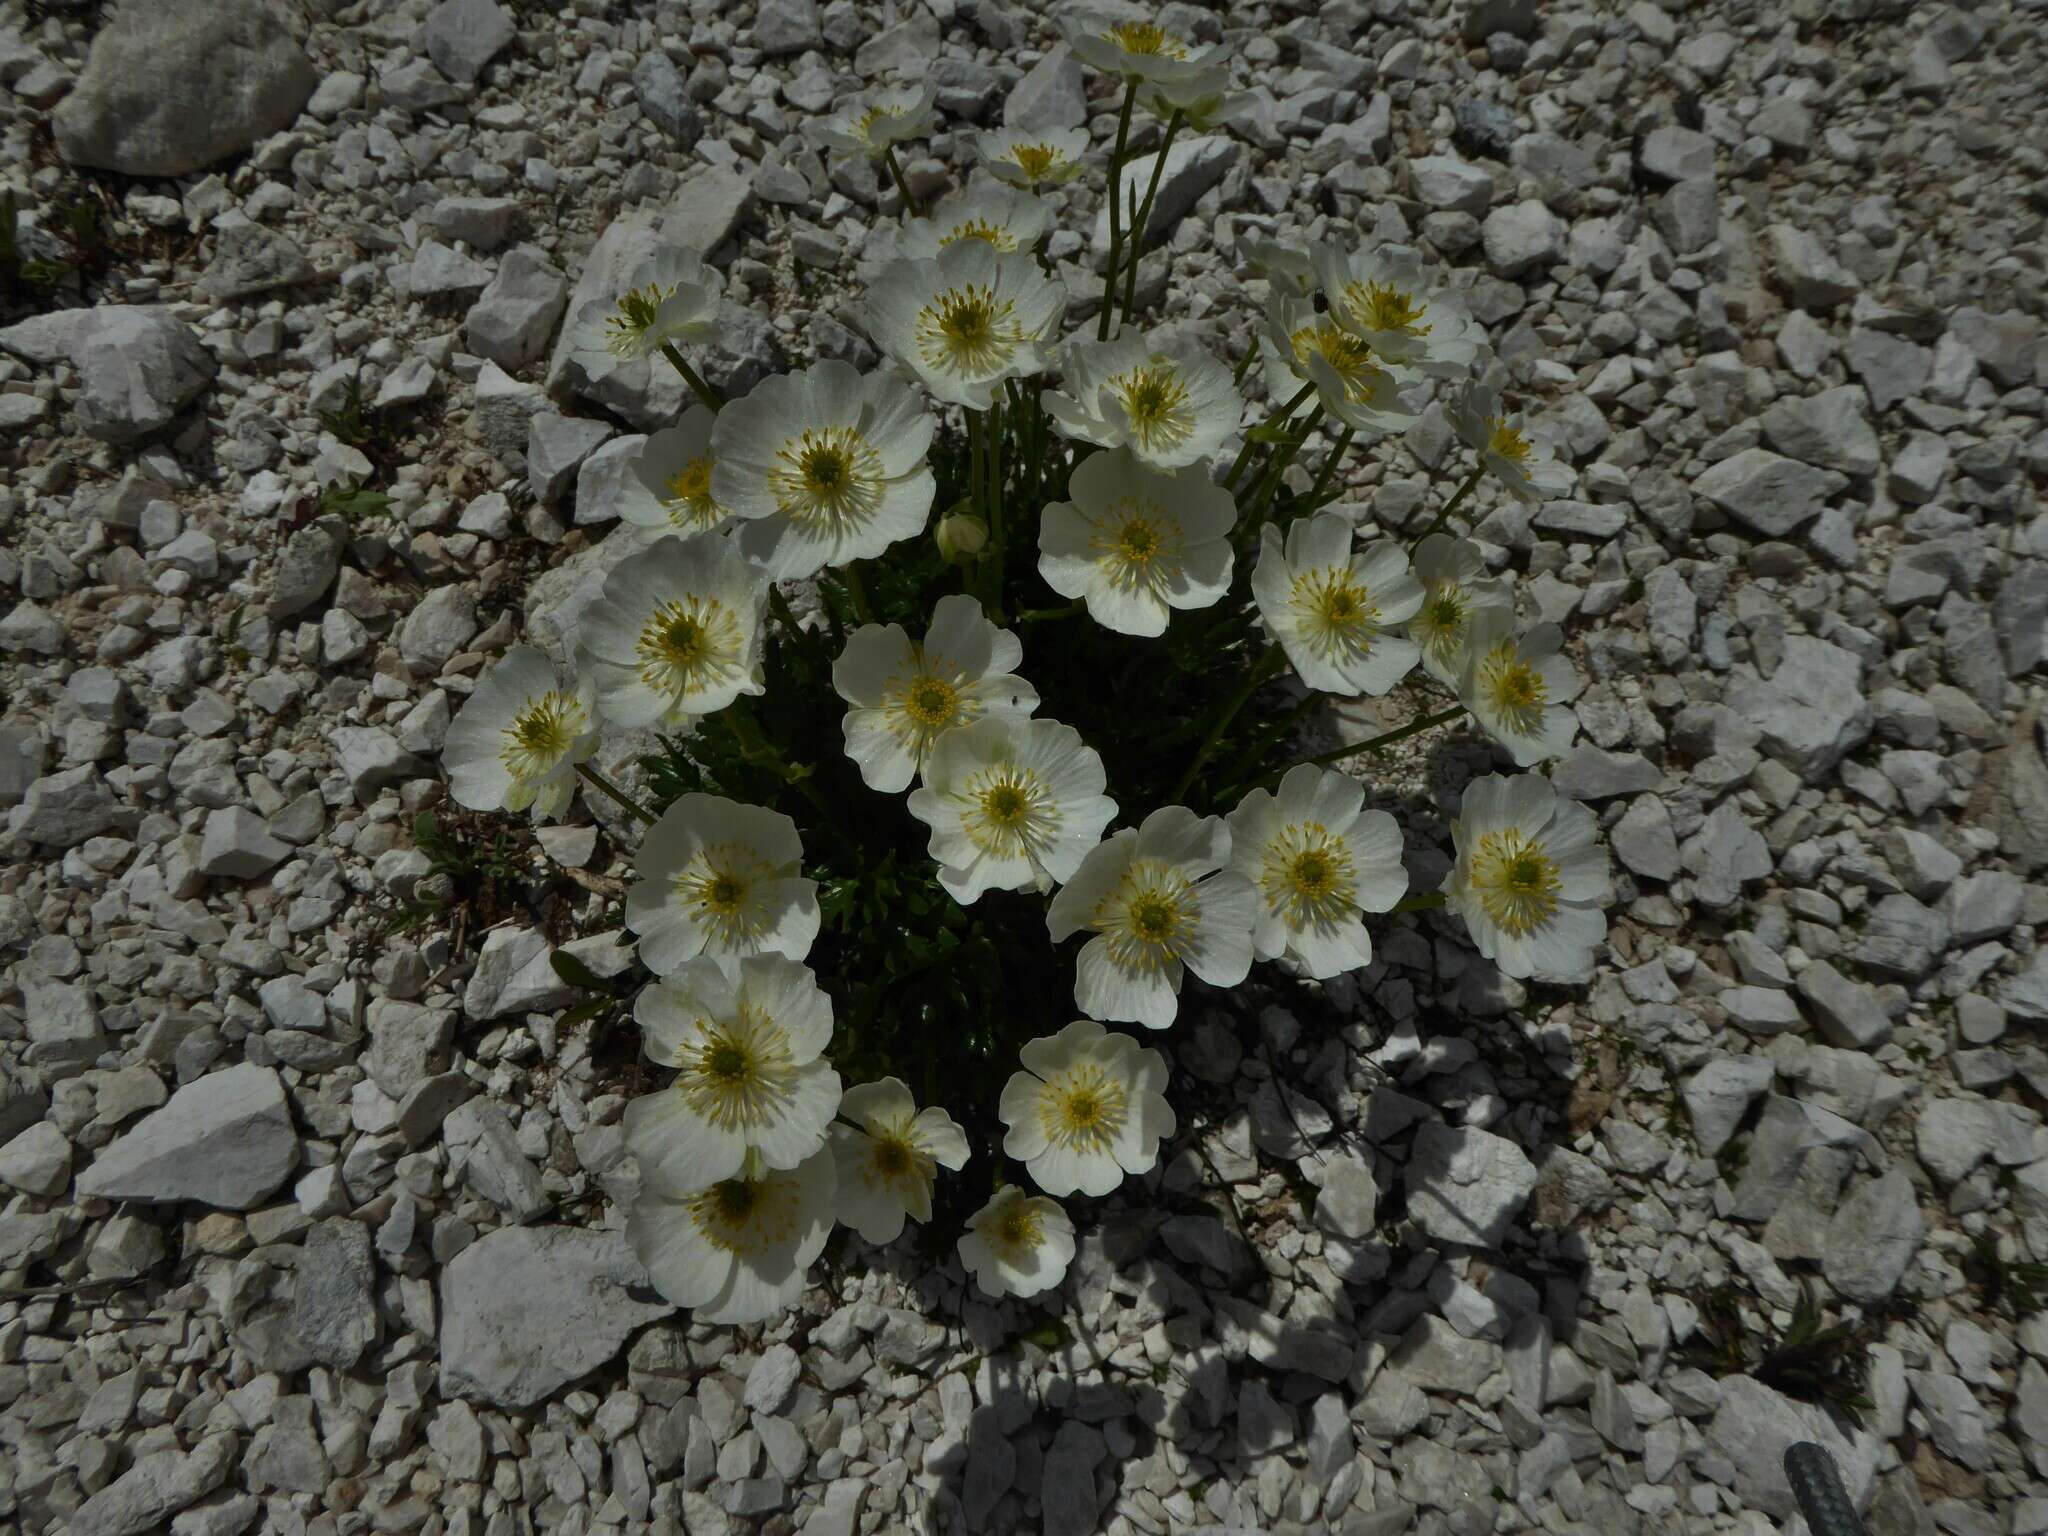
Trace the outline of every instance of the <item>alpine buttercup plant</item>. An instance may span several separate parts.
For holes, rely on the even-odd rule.
[[[881,368],[822,360],[727,400],[703,374],[724,283],[694,255],[661,254],[576,318],[575,345],[597,365],[671,365],[697,399],[643,442],[604,590],[553,653],[515,645],[480,682],[446,737],[450,792],[469,809],[562,818],[581,784],[638,835],[618,923],[637,953],[635,1018],[651,1073],[623,1119],[642,1177],[626,1228],[656,1288],[704,1322],[751,1324],[795,1303],[835,1225],[878,1245],[917,1231],[991,1296],[1031,1296],[1058,1286],[1075,1251],[1074,1206],[1157,1169],[1175,1137],[1171,1038],[1193,988],[1237,986],[1258,967],[1305,987],[1372,966],[1377,927],[1425,908],[1511,977],[1575,981],[1606,934],[1607,864],[1592,813],[1558,795],[1542,766],[1571,747],[1577,678],[1556,625],[1518,626],[1514,592],[1466,530],[1465,508],[1484,478],[1522,502],[1562,494],[1571,475],[1504,398],[1485,333],[1416,250],[1336,240],[1308,249],[1261,237],[1240,247],[1269,297],[1242,356],[1215,357],[1187,327],[1162,328],[1140,297],[1162,167],[1180,134],[1222,131],[1242,109],[1222,50],[1154,21],[1061,15],[1074,55],[1116,82],[1116,141],[1092,147],[1081,132],[979,134],[977,169],[933,208],[920,207],[896,153],[937,125],[929,89],[877,88],[816,135],[829,153],[873,161],[903,216],[864,307]],[[1398,825],[1369,776],[1340,771],[1466,715],[1515,773],[1466,786],[1431,891],[1412,890]],[[1348,463],[1383,454],[1432,408],[1470,455],[1447,474],[1419,536],[1362,538],[1344,495]],[[1070,292],[1044,248],[1060,215],[1088,198],[1097,151],[1108,200],[1101,292]],[[1298,727],[1325,698],[1413,703],[1407,723],[1299,761]],[[1136,113],[1160,119],[1150,165],[1132,155]]]

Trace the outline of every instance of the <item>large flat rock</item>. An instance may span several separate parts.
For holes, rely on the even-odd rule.
[[[162,1203],[190,1200],[229,1210],[253,1210],[282,1185],[299,1162],[299,1140],[278,1074],[272,1069],[244,1063],[209,1075],[180,1088],[169,1101],[103,1150],[77,1180],[78,1193],[107,1199]]]

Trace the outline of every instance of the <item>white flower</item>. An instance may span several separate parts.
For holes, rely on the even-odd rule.
[[[1184,128],[1202,134],[1245,117],[1255,110],[1258,97],[1251,91],[1232,91],[1226,67],[1213,65],[1192,74],[1154,81],[1140,89],[1139,103],[1164,120],[1177,111],[1181,114]]]
[[[957,243],[981,240],[1001,255],[1033,250],[1052,222],[1053,208],[1043,201],[978,169],[971,175],[966,189],[941,201],[929,216],[905,220],[896,244],[899,256],[911,259],[934,259],[945,249]]]
[[[763,693],[761,630],[768,589],[765,573],[727,539],[702,533],[689,538],[662,538],[614,568],[605,581],[602,601],[592,605],[580,620],[579,639],[590,663],[605,718],[632,728],[721,710],[742,694]]]
[[[774,1171],[752,1164],[739,1175],[696,1190],[682,1190],[649,1179],[629,1210],[626,1234],[657,1291],[670,1302],[693,1309],[695,1322],[740,1326],[765,1320],[795,1305],[806,1285],[808,1270],[823,1248],[833,1222],[835,1166],[831,1151],[822,1149],[794,1170]]]
[[[1318,313],[1309,298],[1276,288],[1269,300],[1264,364],[1269,393],[1277,403],[1291,399],[1305,382],[1315,384],[1320,405],[1345,425],[1370,438],[1402,433],[1419,419],[1419,413],[1401,393],[1411,377],[1375,354],[1368,344],[1336,323],[1328,314]]]
[[[648,1058],[678,1071],[671,1087],[629,1101],[624,1114],[625,1141],[641,1165],[672,1187],[702,1186],[738,1175],[750,1150],[767,1169],[794,1169],[823,1146],[842,1092],[839,1076],[821,1057],[833,1030],[831,1002],[806,966],[780,955],[751,955],[738,961],[731,972],[717,959],[697,958],[642,989],[634,1008]]]
[[[891,371],[864,376],[844,361],[828,360],[800,373],[773,376],[719,412],[712,436],[714,500],[745,521],[740,544],[779,580],[812,576],[824,568],[878,555],[895,542],[922,532],[936,491],[926,455],[936,425],[910,386]]]
[[[667,247],[640,262],[627,274],[625,290],[615,300],[593,299],[580,306],[571,323],[573,354],[593,372],[606,373],[619,364],[653,356],[668,342],[715,339],[724,279],[694,251]]]
[[[885,267],[866,298],[869,334],[881,349],[916,374],[936,399],[980,410],[988,409],[1005,379],[1039,373],[1049,367],[1049,341],[1065,308],[1065,289],[1047,279],[1035,258],[1026,252],[1003,255],[985,240],[964,240],[949,246],[932,260],[899,260]]]
[[[1235,500],[1199,467],[1165,472],[1140,464],[1127,447],[1091,455],[1069,478],[1070,502],[1050,502],[1041,512],[1038,570],[1049,586],[1064,596],[1083,598],[1090,616],[1105,627],[1127,635],[1158,636],[1167,629],[1170,609],[1200,609],[1218,602],[1229,590],[1233,555],[1228,536],[1236,520]]]
[[[940,864],[939,881],[960,903],[972,903],[987,889],[1044,890],[1074,874],[1116,812],[1115,802],[1103,795],[1107,777],[1100,758],[1071,726],[1008,715],[988,718],[941,735],[924,764],[924,785],[908,797],[909,812],[930,827],[929,852]]]
[[[1120,20],[1091,13],[1085,6],[1070,9],[1058,22],[1076,57],[1096,69],[1134,81],[1161,82],[1186,79],[1207,69],[1223,56],[1222,47],[1198,48],[1192,41],[1152,21]]]
[[[907,789],[941,734],[988,716],[1029,716],[1040,702],[1034,688],[1015,674],[1023,653],[1015,633],[991,624],[977,601],[960,593],[940,598],[923,642],[912,641],[900,625],[865,625],[853,631],[833,668],[834,689],[851,705],[844,718],[845,747],[870,788],[891,793]]]
[[[593,696],[587,680],[561,677],[542,651],[524,645],[510,648],[487,673],[449,725],[443,747],[453,798],[472,810],[530,810],[534,820],[558,818],[566,811],[575,792],[575,766],[592,756],[599,741]]]
[[[1444,883],[1448,909],[1463,916],[1479,951],[1506,975],[1522,980],[1539,974],[1567,978],[1584,974],[1608,927],[1599,903],[1607,887],[1607,859],[1596,843],[1596,819],[1586,807],[1560,797],[1547,779],[1537,775],[1487,776],[1475,780],[1464,791],[1461,813],[1452,828],[1456,860]]]
[[[937,121],[933,108],[934,92],[931,87],[882,90],[856,99],[850,106],[817,128],[816,137],[829,148],[880,162],[894,144],[927,134]]]
[[[983,132],[976,136],[975,149],[982,163],[993,176],[1006,183],[1028,189],[1065,184],[1081,175],[1089,142],[1084,128],[1035,131],[1004,129]]]
[[[1241,404],[1229,371],[1191,341],[1158,341],[1133,333],[1105,343],[1081,342],[1069,345],[1062,363],[1067,392],[1042,392],[1041,402],[1062,435],[1108,447],[1128,446],[1137,459],[1162,470],[1187,467],[1210,459],[1239,424]]]
[[[1309,978],[1326,979],[1370,964],[1373,949],[1358,912],[1389,912],[1407,889],[1399,828],[1389,813],[1363,810],[1364,786],[1347,775],[1304,763],[1288,770],[1276,795],[1260,788],[1250,791],[1227,819],[1231,831],[1232,867],[1255,885],[1259,909],[1253,934],[1254,954],[1261,959],[1286,958]]]
[[[815,882],[799,876],[803,848],[793,820],[772,810],[695,792],[683,795],[646,831],[634,862],[639,879],[627,890],[625,924],[640,937],[640,959],[657,975],[669,974],[700,954],[727,961],[770,951],[799,961],[808,953],[820,925]]]
[[[1170,1075],[1164,1058],[1126,1035],[1107,1033],[1100,1023],[1085,1019],[1070,1022],[1057,1035],[1032,1040],[1020,1052],[1023,1069],[1010,1077],[1000,1099],[1000,1115],[1009,1129],[1003,1144],[1005,1155],[1025,1163],[1034,1181],[1049,1195],[1106,1195],[1128,1174],[1143,1174],[1157,1163],[1159,1141],[1175,1131],[1176,1118],[1163,1093]]]
[[[1428,288],[1417,253],[1408,248],[1388,246],[1355,256],[1334,243],[1322,242],[1311,252],[1318,283],[1338,324],[1363,341],[1381,359],[1439,377],[1455,377],[1467,373],[1486,346],[1486,333],[1456,300]]]
[[[1126,828],[1095,848],[1048,908],[1048,930],[1055,943],[1086,927],[1096,934],[1082,949],[1077,963],[1075,997],[1081,1011],[1095,1018],[1166,1028],[1173,1023],[1185,969],[1216,987],[1241,983],[1250,969],[1256,900],[1252,885],[1241,875],[1228,870],[1231,834],[1221,817],[1200,817],[1183,806],[1154,809],[1137,830]]]
[[[929,1220],[937,1166],[956,1170],[963,1167],[971,1154],[965,1133],[942,1107],[919,1110],[907,1086],[893,1076],[846,1090],[829,1133],[837,1166],[837,1218],[871,1244],[886,1245],[901,1233],[906,1215],[924,1223]]]
[[[1262,237],[1240,236],[1237,248],[1238,258],[1251,268],[1254,275],[1265,279],[1274,291],[1306,296],[1314,290],[1314,273],[1310,255],[1305,248],[1283,241]]]
[[[1580,684],[1576,671],[1562,654],[1563,632],[1557,624],[1540,624],[1517,635],[1510,611],[1494,608],[1474,620],[1466,648],[1465,669],[1459,685],[1459,697],[1483,729],[1509,751],[1518,768],[1566,755],[1576,733],[1576,715],[1568,702]]]
[[[1563,496],[1572,486],[1572,471],[1554,457],[1546,445],[1526,433],[1520,416],[1506,412],[1497,389],[1474,380],[1445,404],[1445,416],[1459,437],[1479,455],[1482,465],[1516,498],[1530,505]]]
[[[1020,1186],[1008,1185],[1004,1187],[970,1220],[957,1245],[961,1260],[981,1290],[992,1298],[1033,1296],[1059,1285],[1075,1252],[1072,1223],[1062,1208],[1050,1198],[1028,1195]]]
[[[732,525],[733,515],[716,501],[711,488],[714,461],[711,444],[715,415],[705,404],[693,403],[674,426],[650,434],[633,462],[634,475],[655,501],[653,506],[630,496],[619,503],[622,521],[685,535],[721,531]]]
[[[1467,639],[1473,621],[1484,613],[1496,611],[1512,613],[1512,597],[1504,584],[1485,578],[1485,563],[1474,543],[1437,532],[1422,540],[1413,553],[1413,572],[1423,588],[1423,602],[1408,626],[1408,635],[1420,646],[1422,666],[1437,680],[1455,688],[1464,676]]]
[[[1392,689],[1417,662],[1420,647],[1400,629],[1421,607],[1422,592],[1399,545],[1384,541],[1355,552],[1352,528],[1340,514],[1327,512],[1292,522],[1283,538],[1271,524],[1263,530],[1260,557],[1250,584],[1264,626],[1282,646],[1297,675],[1312,689],[1346,695],[1381,695]]]

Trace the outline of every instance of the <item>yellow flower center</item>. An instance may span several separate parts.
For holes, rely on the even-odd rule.
[[[1481,695],[1507,728],[1519,734],[1531,735],[1540,729],[1544,711],[1549,701],[1548,685],[1533,665],[1523,658],[1511,640],[1493,648],[1478,664],[1477,677]]]
[[[583,709],[573,696],[552,690],[529,700],[504,730],[501,760],[515,781],[546,777],[587,730],[588,723]]]
[[[895,1182],[915,1168],[915,1154],[907,1142],[892,1136],[879,1136],[874,1138],[870,1158],[871,1166],[884,1182]]]
[[[1291,605],[1303,637],[1325,657],[1343,652],[1360,658],[1369,652],[1376,630],[1379,611],[1369,592],[1349,566],[1327,566],[1303,572],[1294,578],[1291,589]]]
[[[636,645],[639,679],[653,692],[680,702],[735,669],[746,640],[739,617],[719,599],[691,595],[659,605],[647,619]]]
[[[1171,449],[1191,436],[1193,423],[1186,410],[1190,397],[1189,389],[1172,363],[1160,362],[1135,369],[1110,379],[1107,386],[1123,408],[1131,438],[1141,447],[1150,450]]]
[[[939,243],[942,248],[962,240],[975,239],[983,241],[999,252],[1012,253],[1019,249],[1019,242],[1007,228],[982,218],[963,220],[939,236]]]
[[[735,1178],[722,1181],[690,1197],[685,1210],[701,1238],[713,1247],[732,1254],[753,1254],[787,1240],[794,1233],[802,1199],[798,1183],[791,1174],[773,1173],[759,1179]]]
[[[773,877],[773,871],[746,848],[724,845],[703,849],[676,878],[675,887],[678,899],[707,933],[715,950],[750,951],[771,917],[757,898],[757,886]]]
[[[908,115],[905,109],[896,106],[876,105],[865,110],[855,123],[855,136],[870,143],[874,140],[876,128],[884,123],[899,121]]]
[[[1291,339],[1299,375],[1306,377],[1306,360],[1312,355],[1320,355],[1338,376],[1349,403],[1370,406],[1391,404],[1395,393],[1393,376],[1377,364],[1371,346],[1325,317],[1292,333]]]
[[[1010,360],[1023,336],[1014,316],[1014,302],[998,298],[991,287],[973,283],[939,294],[921,309],[915,323],[915,333],[921,354],[928,366],[945,371],[982,376],[1000,371]]]
[[[800,523],[847,527],[865,521],[879,508],[883,497],[883,477],[880,457],[856,428],[840,426],[806,430],[786,442],[777,452],[767,480],[783,514]]]
[[[795,1065],[786,1032],[770,1018],[743,1000],[729,1022],[699,1018],[696,1037],[679,1051],[678,1075],[673,1089],[693,1113],[725,1131],[756,1129],[772,1122],[788,1106]]]
[[[1105,35],[1126,53],[1146,57],[1161,57],[1176,60],[1185,60],[1189,52],[1181,40],[1152,22],[1128,22],[1111,26]]]
[[[1063,158],[1059,150],[1048,143],[1019,143],[1010,147],[1008,154],[1027,177],[1034,181],[1044,178],[1053,170],[1056,162]]]
[[[1179,525],[1163,505],[1129,496],[1111,505],[1096,523],[1090,542],[1111,581],[1126,592],[1156,588],[1165,584],[1178,569],[1183,540]]]
[[[1288,824],[1270,839],[1262,853],[1259,882],[1271,911],[1281,914],[1291,928],[1301,929],[1336,921],[1349,913],[1356,884],[1356,863],[1348,844],[1319,822]]]
[[[1036,1250],[1042,1240],[1042,1221],[1036,1209],[1022,1198],[1004,1205],[984,1234],[1014,1255],[1024,1255]]]
[[[1490,433],[1488,451],[1517,464],[1524,463],[1531,454],[1533,446],[1531,440],[1515,427],[1509,425],[1504,417],[1489,418]]]
[[[1466,594],[1455,581],[1446,580],[1432,584],[1416,619],[1413,633],[1418,641],[1438,662],[1447,664],[1456,657],[1462,648],[1469,604]]]
[[[674,526],[687,530],[709,528],[723,519],[723,510],[716,505],[711,496],[712,461],[708,455],[699,455],[691,459],[667,478],[664,505]]]
[[[1413,294],[1379,282],[1354,280],[1345,286],[1344,296],[1362,331],[1395,332],[1414,337],[1426,336],[1432,328],[1420,322],[1427,309],[1426,303]]]
[[[962,828],[974,845],[997,858],[1023,857],[1035,867],[1060,825],[1061,815],[1049,784],[1034,771],[1007,764],[983,768],[970,777],[962,789]]]
[[[905,710],[921,728],[930,731],[944,727],[952,721],[958,707],[958,691],[952,684],[938,677],[926,676],[919,678],[908,691],[905,702]]]
[[[1543,847],[1514,828],[1486,833],[1474,848],[1470,864],[1470,884],[1488,918],[1504,932],[1519,939],[1549,920],[1557,910],[1561,885],[1559,866]]]
[[[1128,1122],[1130,1105],[1128,1087],[1108,1074],[1096,1061],[1082,1061],[1046,1080],[1038,1093],[1037,1108],[1042,1129],[1050,1145],[1084,1153],[1100,1153],[1112,1144]]]
[[[643,356],[647,349],[646,333],[654,323],[662,303],[676,292],[678,285],[651,283],[637,289],[626,291],[617,302],[615,313],[606,319],[606,348],[615,356],[628,359]]]
[[[1105,936],[1109,957],[1122,971],[1145,973],[1158,971],[1180,958],[1184,945],[1200,923],[1201,907],[1194,883],[1178,868],[1154,859],[1135,859],[1116,889],[1102,899],[1091,914],[1090,925]]]

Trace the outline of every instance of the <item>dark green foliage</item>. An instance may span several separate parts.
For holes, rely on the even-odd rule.
[[[1728,1285],[1695,1297],[1701,1318],[1699,1332],[1681,1351],[1687,1362],[1716,1375],[1744,1374],[1792,1398],[1822,1406],[1860,1426],[1861,1412],[1873,1406],[1865,1395],[1868,1344],[1876,1337],[1876,1319],[1827,1325],[1824,1313],[1803,1290],[1789,1325],[1780,1331],[1764,1320],[1752,1325],[1745,1306],[1746,1298]]]
[[[116,254],[96,203],[88,199],[54,204],[42,233],[62,248],[62,255],[35,254],[26,239],[14,193],[10,190],[0,195],[0,315],[9,316],[57,306],[60,290],[84,278],[103,274],[113,262]]]
[[[1055,1032],[1077,1015],[1071,991],[1078,938],[1056,948],[1049,943],[1043,895],[992,891],[964,908],[939,884],[925,826],[911,815],[902,796],[870,791],[843,750],[844,703],[831,687],[830,661],[860,618],[842,575],[820,579],[831,632],[795,637],[771,622],[764,696],[745,700],[642,760],[652,809],[662,810],[686,792],[703,792],[775,808],[795,820],[804,843],[806,875],[817,881],[823,927],[807,960],[835,1005],[834,1064],[848,1083],[899,1075],[923,1103],[944,1103],[978,1147],[1001,1143],[995,1100],[1025,1041]],[[1041,694],[1039,716],[1072,725],[1103,758],[1120,826],[1135,825],[1171,795],[1214,715],[1265,647],[1241,598],[1175,617],[1164,638],[1118,636],[1079,616],[1022,623],[1023,671]],[[942,561],[928,535],[861,567],[871,617],[921,636],[939,597],[963,590],[963,574]],[[1243,783],[1287,762],[1268,748],[1292,700],[1271,690],[1255,697],[1234,718],[1184,802],[1213,813],[1234,807]],[[1032,468],[1009,465],[1005,615],[1064,606],[1036,572],[1036,517],[1028,512]],[[942,435],[932,453],[941,510],[965,496],[966,444],[956,435]],[[1074,458],[1058,443],[1036,469],[1043,499],[1057,500]],[[986,1196],[986,1173],[940,1183],[940,1198],[971,1211]],[[748,743],[757,737],[804,758],[787,761]]]
[[[1971,1254],[1962,1262],[1964,1275],[1982,1296],[1988,1311],[2005,1306],[2016,1319],[2042,1310],[2048,1286],[2048,1265],[2026,1261],[2007,1261],[2000,1255],[1995,1235],[1987,1232],[1971,1237]]]
[[[384,932],[401,935],[440,922],[479,932],[516,911],[537,911],[538,894],[533,888],[538,871],[534,838],[524,822],[510,818],[486,818],[451,806],[443,817],[427,811],[415,817],[412,831],[415,846],[428,857],[431,872],[417,883],[415,897],[392,916]]]

